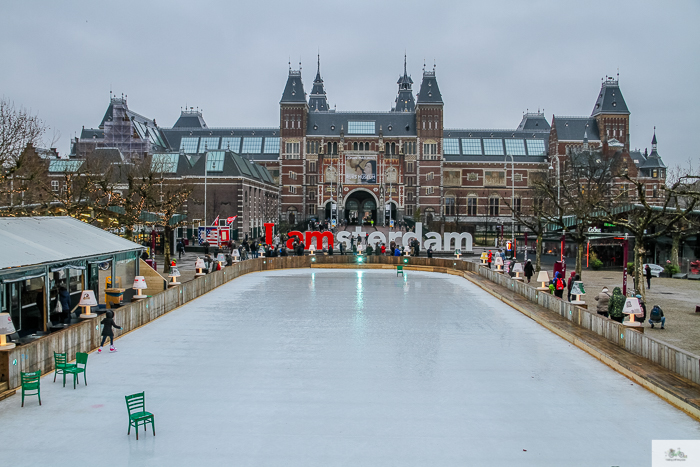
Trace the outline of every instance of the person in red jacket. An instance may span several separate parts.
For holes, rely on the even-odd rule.
[[[491,268],[493,256],[492,252],[490,249],[488,252],[488,266],[490,270]]]

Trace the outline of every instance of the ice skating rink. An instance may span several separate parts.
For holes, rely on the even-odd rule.
[[[407,270],[403,278],[391,270],[300,269],[248,274],[117,340],[117,354],[90,354],[87,374],[89,386],[64,387],[50,375],[41,379],[43,407],[31,396],[20,409],[20,394],[0,402],[1,452],[7,465],[135,466],[220,465],[243,466],[650,466],[652,439],[700,439],[700,424],[584,352],[579,350],[460,277]],[[126,434],[128,426],[124,395],[146,391],[147,409],[155,414],[157,436],[141,431],[139,441]]]

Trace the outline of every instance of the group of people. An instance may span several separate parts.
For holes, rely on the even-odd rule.
[[[611,295],[607,287],[603,287],[601,291],[595,298],[597,305],[596,310],[598,314],[609,318],[615,321],[622,323],[624,318],[624,309],[626,298],[622,293],[620,287],[615,287]],[[662,310],[657,304],[652,308],[648,321],[652,328],[656,325],[661,324],[661,329],[665,329],[665,321],[666,319]],[[647,307],[640,294],[635,295],[640,305],[641,313],[635,315],[635,318],[639,318],[640,323],[646,321],[647,315]]]

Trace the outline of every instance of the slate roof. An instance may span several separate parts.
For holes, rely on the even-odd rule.
[[[620,90],[618,81],[608,77],[602,84],[600,93],[594,106],[591,116],[596,116],[602,114],[622,114],[629,115],[630,113]]]
[[[301,71],[290,69],[287,82],[281,99],[280,104],[292,104],[307,103],[301,76]]]
[[[309,96],[309,111],[328,111],[329,108],[323,81],[320,74],[320,55],[318,58],[318,64],[317,73],[313,85],[311,93]]]
[[[415,119],[415,113],[411,112],[310,112],[308,116],[307,136],[339,136],[342,128],[346,137],[378,136],[381,128],[384,137],[416,136]],[[348,133],[348,122],[375,122],[375,133],[364,135]]]
[[[520,123],[517,128],[518,131],[545,131],[549,132],[550,128],[551,128],[545,117],[544,113],[536,112],[538,113],[525,113]]]
[[[95,157],[99,157],[100,159],[109,163],[120,163],[124,162],[124,157],[120,150],[116,148],[96,148],[93,153]]]
[[[667,167],[663,162],[660,156],[654,148],[648,156],[646,160],[639,167],[643,169],[663,168]]]
[[[89,129],[83,128],[81,132],[80,139],[92,139],[93,137],[97,139],[103,139],[104,137],[104,130],[100,129]]]
[[[629,151],[630,156],[634,162],[637,167],[639,167],[646,161],[646,157],[645,156],[640,150]]]
[[[181,112],[180,116],[176,122],[173,126],[173,128],[206,128],[207,126],[204,120],[200,111],[185,110]]]
[[[417,99],[417,104],[443,104],[442,98],[439,89],[434,71],[424,71],[420,89]]]
[[[557,116],[553,116],[552,126],[556,128],[557,138],[560,141],[582,141],[586,132],[589,141],[600,141],[597,123],[593,117],[577,117]]]

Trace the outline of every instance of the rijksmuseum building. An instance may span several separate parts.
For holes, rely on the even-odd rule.
[[[170,160],[167,176],[194,183],[196,202],[188,202],[187,213],[191,221],[203,220],[204,176],[208,177],[207,218],[237,216],[238,234],[262,232],[262,223],[281,219],[294,224],[307,219],[374,220],[376,225],[386,225],[389,219],[401,220],[405,217],[430,222],[436,220],[459,223],[471,230],[510,224],[510,206],[523,210],[531,201],[529,188],[537,172],[544,172],[573,149],[585,146],[602,149],[606,155],[619,153],[629,161],[630,175],[646,179],[650,195],[657,194],[664,185],[666,168],[656,150],[655,134],[651,152],[630,149],[630,114],[616,79],[604,79],[590,115],[576,117],[552,115],[551,126],[543,113],[525,113],[516,128],[506,130],[448,129],[443,120],[444,102],[435,71],[424,70],[418,91],[414,96],[414,82],[404,66],[393,107],[386,111],[346,112],[330,109],[319,66],[310,93],[306,92],[300,70],[290,70],[281,96],[279,123],[271,128],[231,128],[209,127],[198,109],[184,109],[172,127],[159,127],[156,122],[128,109],[125,98],[113,98],[99,128],[85,129],[73,143],[73,157],[85,156],[99,149],[117,148],[125,159],[153,155],[156,160]],[[235,179],[246,176],[240,165],[248,165],[248,171],[264,173],[255,184],[236,184],[235,193],[229,193]]]

